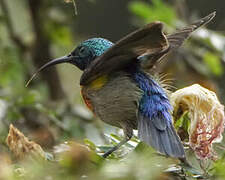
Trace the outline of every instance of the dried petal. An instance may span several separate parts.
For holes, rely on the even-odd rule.
[[[224,106],[220,104],[215,93],[205,88],[204,88],[197,84],[184,88],[172,93],[171,98],[171,102],[174,108],[174,114],[176,118],[179,112],[183,112],[188,111],[188,115],[191,120],[191,125],[189,129],[189,142],[191,147],[195,152],[198,158],[202,159],[209,158],[213,159],[215,156],[215,154],[212,147],[212,143],[222,141],[222,133],[224,130],[225,119],[224,114]]]
[[[22,133],[16,128],[11,124],[9,130],[8,136],[7,137],[6,142],[10,150],[12,151],[16,158],[20,159],[20,160],[25,158],[27,155],[31,155],[37,157],[41,157],[45,158],[45,153],[42,149],[40,145],[32,141],[29,141],[27,137],[25,137],[23,133]]]

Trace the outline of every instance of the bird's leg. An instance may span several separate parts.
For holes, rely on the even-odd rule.
[[[119,143],[115,146],[110,149],[110,150],[105,153],[104,153],[102,157],[104,157],[105,158],[118,149],[123,145],[130,140],[130,138],[126,138],[124,139]]]
[[[110,150],[105,153],[104,153],[102,157],[105,158],[107,157],[112,153],[118,149],[123,145],[126,143],[132,138],[133,134],[133,130],[131,129],[126,130],[128,129],[124,129],[125,138],[119,143],[115,146],[110,149]]]

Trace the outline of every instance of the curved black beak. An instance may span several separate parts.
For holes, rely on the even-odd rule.
[[[72,63],[72,61],[74,58],[73,56],[69,55],[70,56],[65,56],[58,58],[54,59],[40,67],[32,76],[28,81],[26,84],[26,88],[27,87],[37,74],[43,70],[51,66],[62,63]]]

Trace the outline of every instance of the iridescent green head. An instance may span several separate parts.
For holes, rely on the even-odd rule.
[[[97,57],[100,56],[113,45],[113,43],[105,39],[101,38],[91,38],[93,39],[89,39],[83,42],[79,45],[77,47],[69,56],[70,56],[74,57],[74,61],[71,63],[75,65],[80,69],[83,70],[87,68],[92,61]]]

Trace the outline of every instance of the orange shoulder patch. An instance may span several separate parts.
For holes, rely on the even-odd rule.
[[[108,80],[107,76],[105,75],[103,76],[102,76],[98,78],[91,82],[89,86],[91,86],[89,87],[95,90],[97,90],[104,86],[105,84]]]
[[[90,109],[94,114],[94,111],[91,101],[85,94],[83,88],[81,90],[81,94],[83,98],[85,103],[89,110]]]

